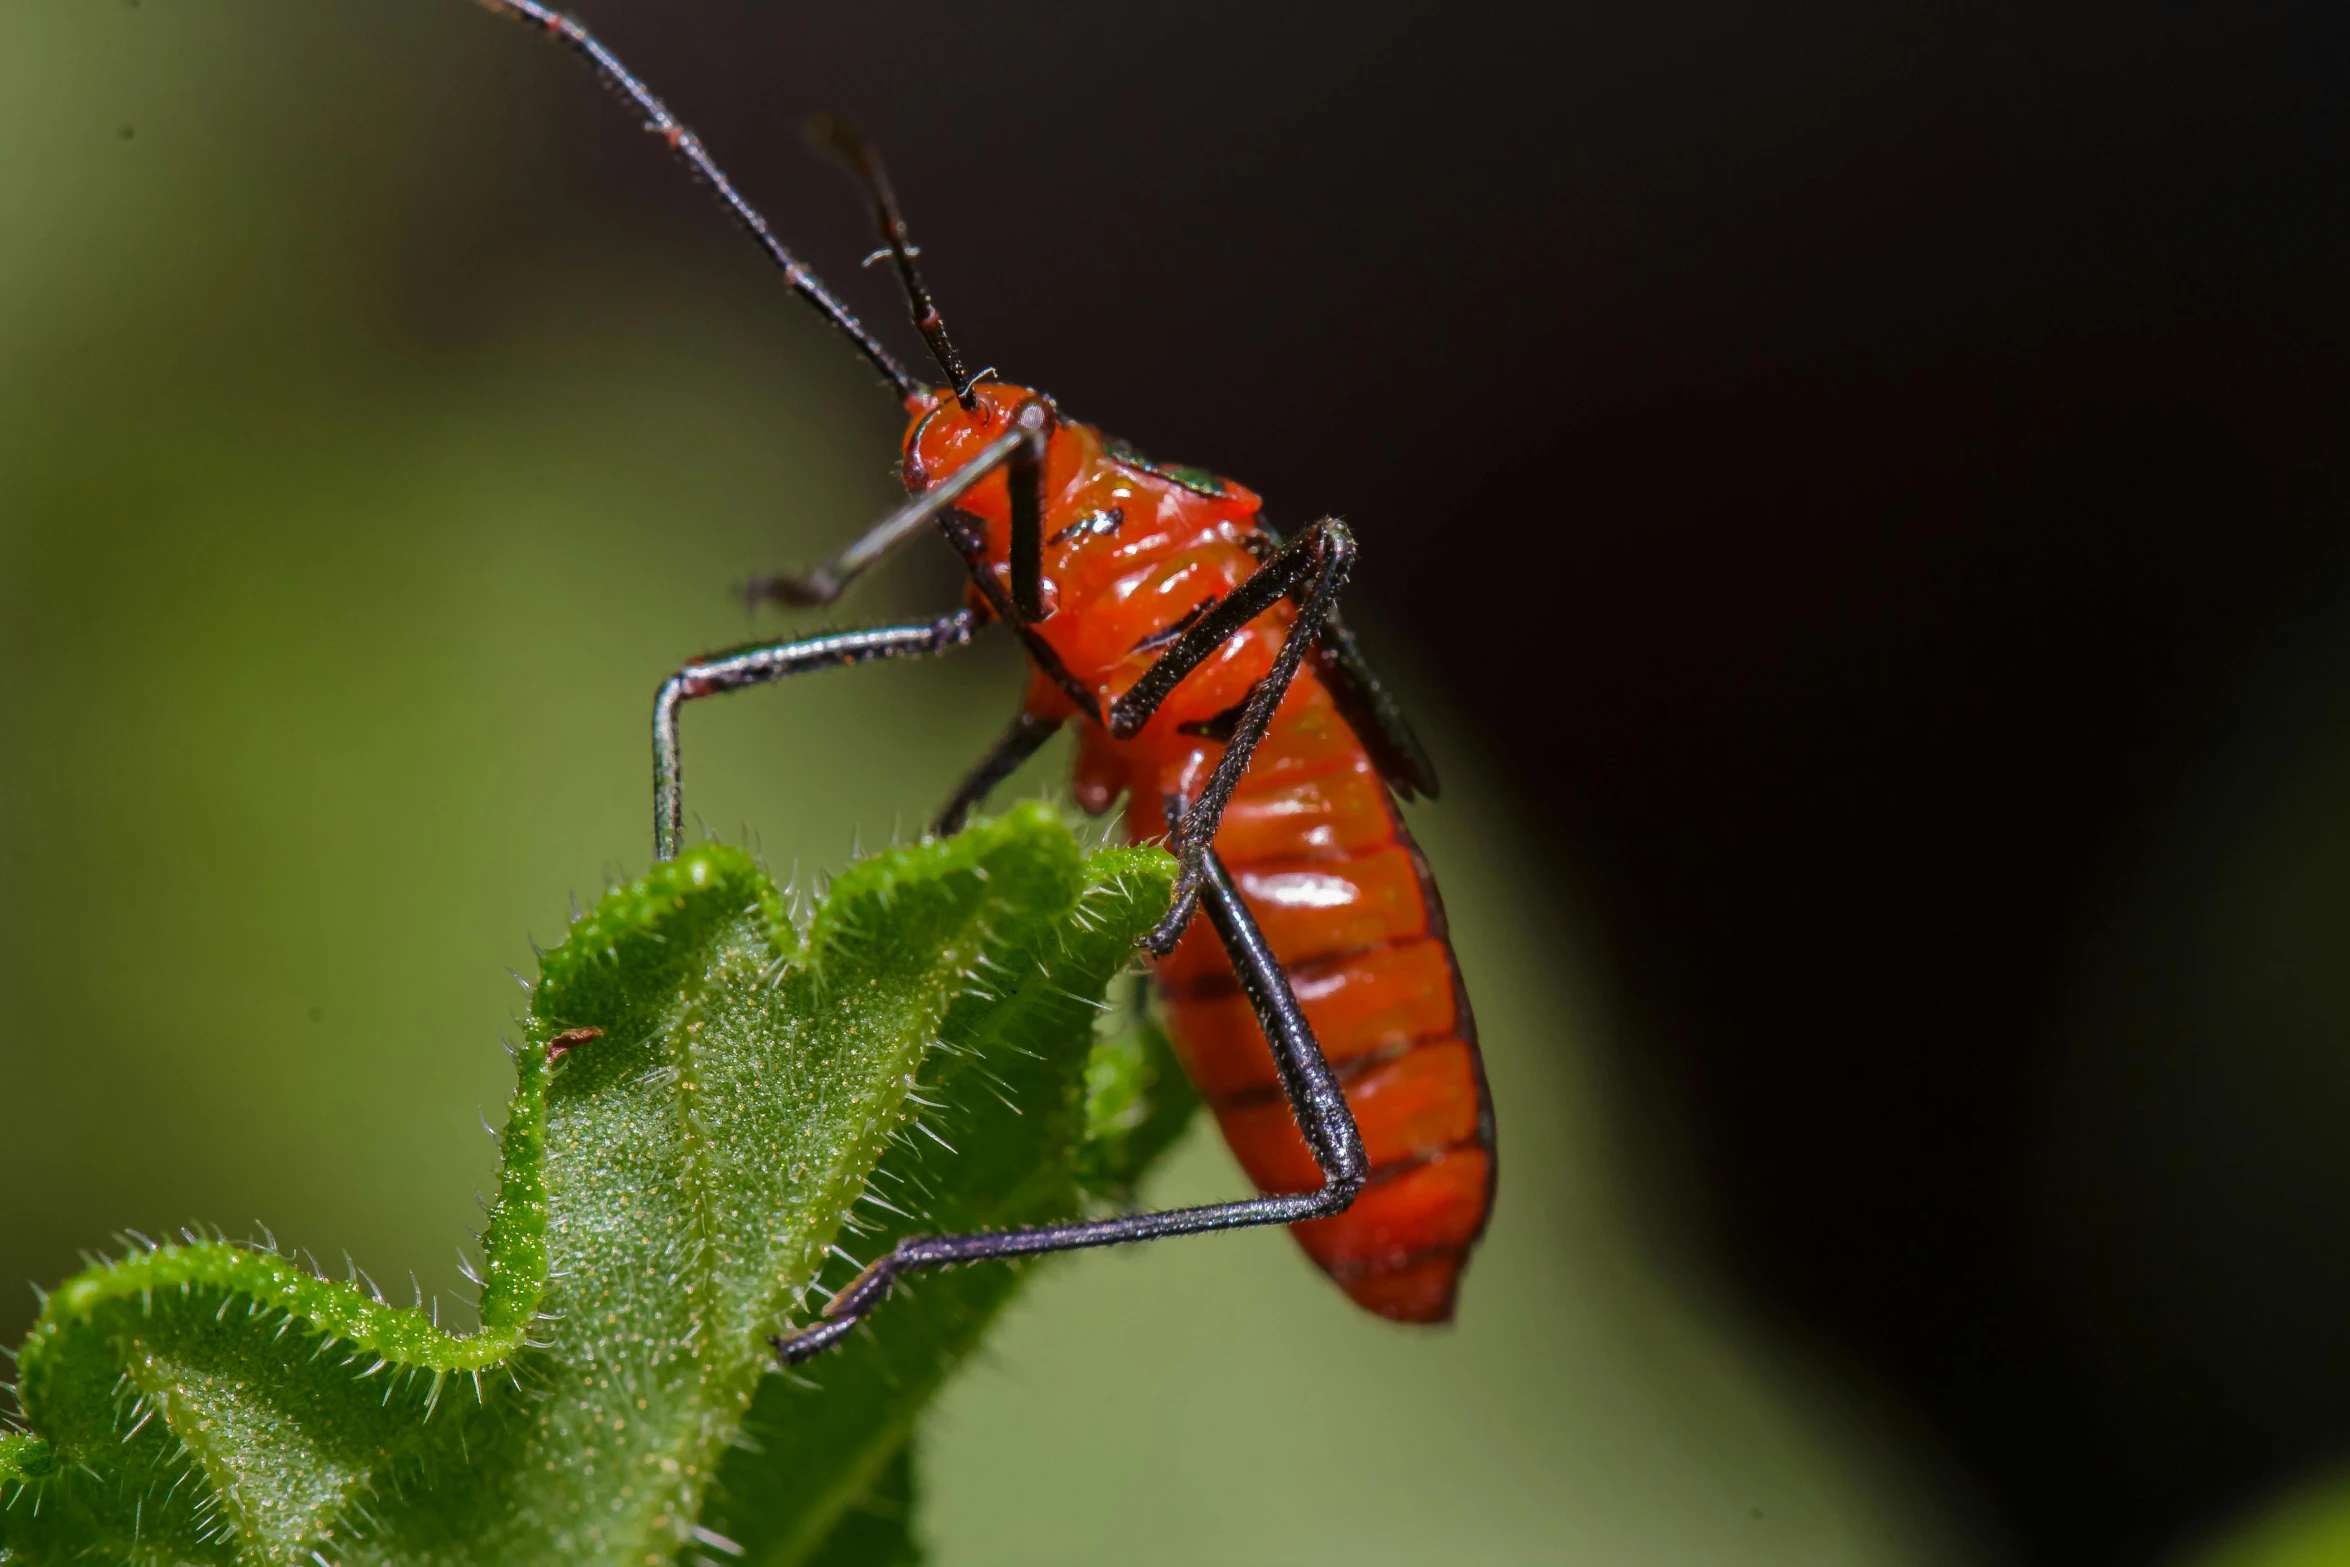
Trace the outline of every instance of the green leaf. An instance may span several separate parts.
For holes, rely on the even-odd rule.
[[[1159,1116],[1177,1131],[1195,1101],[1169,1049],[1109,1030],[1086,1058],[1057,1042],[1084,1037],[1101,1013],[1100,996],[1167,899],[1166,859],[1155,851],[1122,850],[1096,855],[1072,918],[1055,945],[990,993],[965,995],[952,1006],[941,1028],[939,1061],[922,1094],[939,1104],[895,1140],[858,1211],[851,1259],[838,1260],[835,1284],[909,1233],[947,1233],[1034,1223],[1079,1211],[1089,1170],[1109,1158],[1089,1140],[1088,1078],[1107,1076],[1140,1105],[1172,1105]],[[993,1263],[918,1277],[899,1288],[889,1306],[842,1347],[791,1375],[767,1380],[746,1423],[746,1442],[726,1457],[708,1525],[764,1565],[811,1561],[835,1520],[870,1496],[908,1441],[915,1417],[955,1362],[971,1349],[1031,1263]]]
[[[914,1537],[912,1523],[915,1500],[912,1454],[909,1447],[901,1447],[873,1488],[845,1512],[810,1561],[811,1567],[918,1567],[923,1555]]]
[[[900,1233],[1060,1217],[1134,1172],[1136,1126],[1178,1127],[1189,1106],[1157,1044],[1092,1038],[1104,992],[1167,897],[1168,863],[1152,850],[1085,855],[1049,813],[1031,807],[957,836],[876,855],[846,871],[803,931],[790,926],[775,888],[742,853],[705,845],[607,897],[543,961],[506,1128],[500,1192],[484,1239],[480,1330],[467,1336],[271,1251],[210,1239],[143,1248],[72,1280],[49,1299],[20,1356],[20,1401],[34,1434],[0,1436],[0,1563],[124,1562],[642,1562],[748,1553],[765,1562],[912,1558],[907,1444],[917,1412],[1014,1288],[1016,1271],[996,1264],[918,1280],[848,1344],[792,1379],[773,1374],[767,1337]],[[1114,1148],[1094,1101],[1120,1099]]]

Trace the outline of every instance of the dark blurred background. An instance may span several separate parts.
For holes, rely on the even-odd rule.
[[[1120,4],[580,5],[578,10],[671,99],[780,228],[912,358],[849,189],[801,148],[799,121],[818,106],[856,117],[885,149],[941,302],[967,353],[1158,453],[1237,475],[1288,522],[1343,514],[1363,538],[1362,617],[1501,767],[1527,855],[1572,881],[1634,1027],[1611,1065],[1682,1157],[1642,1198],[1769,1323],[1888,1404],[2024,1562],[2151,1561],[2350,1451],[2350,543],[2350,12],[2290,4],[1618,6]],[[431,75],[382,89],[404,114],[462,92],[468,132],[432,149],[432,221],[385,227],[395,307],[370,330],[456,354],[494,331],[534,264],[644,229],[715,274],[757,263],[667,161],[540,44],[468,13],[463,82]],[[846,352],[778,326],[779,358]]]
[[[941,298],[970,352],[1146,445],[1245,477],[1279,517],[1344,514],[1366,541],[1359,593],[1478,726],[1541,823],[1527,849],[1580,866],[1658,1051],[1639,1060],[1697,1153],[1704,1234],[1777,1319],[1862,1365],[1940,1433],[2034,1561],[2138,1561],[2350,1442],[2348,1036],[2319,1033],[2317,1059],[2264,1070],[2242,1014],[2206,1022],[2219,1062],[2175,1066],[2188,1025],[2113,966],[2173,833],[2255,831],[2267,792],[2248,781],[2191,830],[2197,779],[2232,767],[2292,769],[2293,735],[2341,723],[2339,635],[2350,549],[2350,12],[2321,5],[1668,4],[1636,6],[912,6],[817,18],[797,8],[705,7],[649,25],[621,6],[598,12],[824,256],[855,253],[854,211],[793,134],[811,102],[853,111],[887,147]],[[2254,992],[2348,968],[2342,894],[2319,883]],[[581,148],[599,186],[617,168],[650,209],[706,221],[608,120]],[[2165,884],[2188,923],[2249,849]],[[2300,679],[2315,710],[2278,713],[2261,761],[2228,758]],[[2107,1022],[2136,997],[2147,1027]]]

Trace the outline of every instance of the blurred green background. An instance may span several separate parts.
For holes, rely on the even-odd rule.
[[[856,364],[741,255],[714,211],[695,230],[564,221],[521,257],[483,239],[554,203],[563,147],[582,80],[463,4],[0,0],[0,792],[0,1279],[54,1282],[119,1229],[266,1222],[283,1240],[445,1293],[493,1153],[475,1118],[503,1103],[513,979],[582,899],[646,858],[648,698],[681,656],[758,634],[727,589],[754,569],[808,559],[889,505],[897,415]],[[1449,790],[1413,821],[1441,874],[1485,1032],[1504,1145],[1502,1202],[1453,1332],[1410,1334],[1356,1315],[1276,1236],[1244,1236],[1071,1259],[1046,1272],[927,1427],[925,1526],[939,1561],[1898,1563],[1999,1559],[2003,1547],[1927,1440],[1815,1347],[1790,1346],[1728,1307],[1681,1236],[1684,1178],[1671,1125],[1621,1078],[1625,1027],[1566,884],[1522,853],[1522,804],[1420,693]],[[921,820],[1015,701],[1019,661],[997,644],[939,663],[866,669],[693,710],[688,805],[713,831],[811,873]],[[953,563],[934,555],[860,590],[844,614],[873,620],[950,601]],[[1170,1203],[1238,1191],[1227,1155],[1203,1126],[1151,1194]],[[2120,992],[2134,962],[2184,976],[2225,933],[2115,934]],[[2328,872],[2276,907],[2287,931],[2339,930],[2342,881]],[[2115,1008],[2090,989],[2076,1102],[2093,1111]],[[2273,855],[2341,833],[2343,787],[2329,782]],[[2187,1103],[2204,1093],[2190,1016],[2171,1082]],[[22,1334],[32,1299],[0,1294],[0,1340]],[[2057,1169],[2058,1202],[2106,1200]],[[1016,787],[1054,789],[1058,749]],[[2300,1026],[2332,1040],[2341,997]],[[2164,1135],[2105,1117],[2112,1138]]]

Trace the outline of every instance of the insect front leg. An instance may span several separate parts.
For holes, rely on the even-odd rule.
[[[1004,1231],[907,1238],[866,1268],[827,1304],[813,1325],[771,1340],[783,1364],[797,1364],[834,1345],[887,1297],[897,1277],[919,1269],[1117,1245],[1168,1237],[1301,1222],[1342,1212],[1353,1203],[1370,1170],[1353,1114],[1281,967],[1219,858],[1208,849],[1202,853],[1201,898],[1270,1045],[1288,1102],[1325,1183],[1317,1191]]]
[[[1048,418],[1040,403],[1022,409],[1011,430],[991,443],[951,477],[914,498],[853,541],[827,563],[805,573],[778,573],[754,578],[742,589],[751,608],[768,601],[795,607],[820,607],[835,602],[856,578],[921,531],[925,525],[944,518],[969,491],[999,466],[1006,467],[1015,503],[1013,552],[1016,568],[1022,559],[1022,520],[1026,519],[1028,578],[1015,571],[1015,596],[1023,622],[1041,619],[1039,516],[1042,467],[1048,431]]]
[[[1224,811],[1282,699],[1344,585],[1357,552],[1353,536],[1342,522],[1327,518],[1313,524],[1180,636],[1110,709],[1107,727],[1120,739],[1138,733],[1181,681],[1220,645],[1283,596],[1303,587],[1299,611],[1268,674],[1251,690],[1222,757],[1199,796],[1171,824],[1170,845],[1180,864],[1170,912],[1142,943],[1158,957],[1173,951],[1197,906],[1211,844]]]
[[[679,730],[680,712],[685,702],[821,669],[836,668],[879,659],[926,655],[967,644],[981,621],[975,612],[965,609],[931,622],[872,629],[735,649],[689,663],[659,688],[653,718],[655,858],[664,861],[675,859],[683,844],[682,765]]]

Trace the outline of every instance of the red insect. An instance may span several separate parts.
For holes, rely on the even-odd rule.
[[[794,605],[824,604],[895,546],[937,524],[966,560],[972,583],[965,608],[932,622],[745,648],[691,663],[664,686],[656,705],[656,854],[674,857],[682,837],[677,714],[685,701],[821,668],[958,647],[991,619],[1010,625],[1031,655],[1031,685],[1010,730],[944,808],[934,830],[955,832],[973,807],[1065,723],[1078,726],[1077,801],[1098,815],[1126,796],[1129,835],[1166,842],[1180,864],[1173,907],[1145,944],[1158,956],[1157,985],[1178,1054],[1262,1197],[1245,1202],[990,1233],[906,1239],[834,1298],[816,1324],[776,1342],[787,1361],[833,1344],[909,1269],[1279,1222],[1361,1306],[1402,1321],[1450,1319],[1461,1272],[1490,1212],[1495,1174],[1494,1125],[1472,1018],[1433,881],[1393,801],[1437,792],[1432,768],[1335,610],[1355,549],[1345,526],[1325,518],[1285,544],[1264,524],[1253,492],[1199,469],[1154,463],[1028,389],[968,374],[924,285],[880,163],[845,124],[820,120],[817,135],[863,183],[916,322],[947,384],[924,387],[779,243],[681,123],[582,26],[529,0],[482,0],[491,10],[535,22],[585,56],[715,191],[807,299],[893,383],[911,416],[902,451],[909,502],[817,572],[763,579],[753,595]]]

